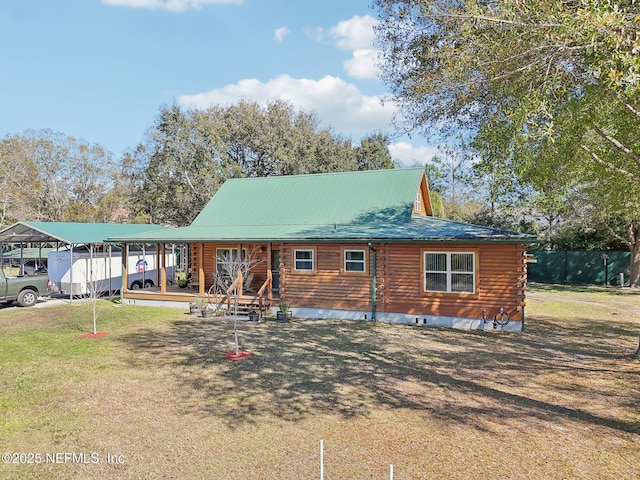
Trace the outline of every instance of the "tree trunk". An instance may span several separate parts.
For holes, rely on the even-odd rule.
[[[629,285],[636,288],[640,287],[640,241],[636,240],[631,247],[630,270]]]

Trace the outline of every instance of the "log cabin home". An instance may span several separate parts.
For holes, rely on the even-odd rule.
[[[214,280],[223,258],[252,258],[254,264],[248,276],[240,281],[241,296],[255,302],[259,297],[261,306],[274,308],[281,302],[289,303],[294,317],[375,320],[396,323],[481,329],[521,330],[524,326],[526,275],[526,244],[534,239],[523,234],[441,219],[433,216],[427,180],[421,168],[236,179],[227,180],[189,226],[107,239],[121,244],[124,249],[131,243],[153,243],[161,253],[171,245],[186,245],[190,254],[191,288],[182,290],[168,284],[161,268],[158,288],[152,290],[123,290],[123,302],[163,301],[189,301],[195,294],[206,295],[215,289]]]

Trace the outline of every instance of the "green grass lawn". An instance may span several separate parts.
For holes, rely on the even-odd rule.
[[[89,305],[79,304],[54,307],[0,309],[0,453],[25,453],[9,459],[32,464],[0,464],[0,479],[71,479],[306,479],[319,478],[319,440],[325,444],[325,479],[388,479],[389,463],[394,465],[395,479],[539,479],[637,479],[640,462],[640,361],[633,359],[640,329],[640,294],[631,290],[550,288],[536,287],[528,292],[526,332],[507,334],[344,321],[296,320],[288,324],[268,322],[239,324],[242,347],[255,355],[233,363],[221,358],[234,347],[232,325],[221,319],[203,320],[175,310],[118,305],[101,301],[98,328],[110,334],[100,339],[81,338],[92,326]]]

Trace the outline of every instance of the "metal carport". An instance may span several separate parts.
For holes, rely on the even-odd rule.
[[[3,263],[4,244],[18,244],[22,246],[26,244],[36,244],[40,246],[44,243],[56,244],[57,249],[64,244],[70,247],[70,262],[72,261],[74,248],[84,244],[90,246],[110,244],[110,242],[103,241],[107,238],[135,234],[157,230],[163,230],[164,227],[153,224],[132,224],[98,223],[58,222],[18,222],[0,231],[0,264]],[[70,294],[70,301],[73,297],[73,288]]]

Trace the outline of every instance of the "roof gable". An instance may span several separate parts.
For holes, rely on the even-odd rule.
[[[423,168],[399,169],[272,177],[248,178],[227,180],[192,223],[194,227],[218,226],[305,225],[339,225],[381,222],[390,223],[410,223],[416,195],[424,176]]]

